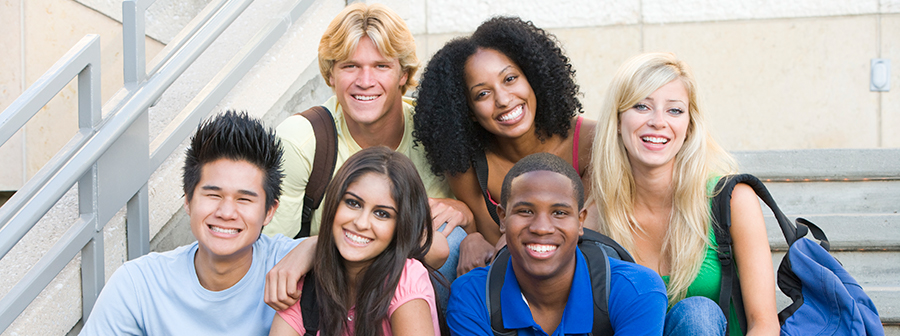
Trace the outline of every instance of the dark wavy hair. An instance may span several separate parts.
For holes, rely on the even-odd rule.
[[[414,258],[426,265],[423,258],[432,244],[431,216],[426,190],[411,160],[402,154],[381,146],[361,150],[349,158],[340,168],[326,191],[319,241],[316,248],[317,258],[314,265],[321,331],[321,335],[341,335],[347,326],[349,285],[344,260],[335,244],[332,231],[336,212],[349,185],[357,181],[364,175],[373,173],[385,176],[390,180],[392,198],[396,204],[396,223],[392,240],[384,251],[378,255],[358,279],[355,302],[355,329],[352,334],[358,336],[370,336],[381,335],[381,321],[388,316],[388,310],[407,258]]]
[[[536,135],[541,139],[555,135],[567,138],[571,125],[571,119],[582,112],[582,106],[578,98],[579,88],[574,79],[575,72],[554,36],[530,22],[516,17],[495,17],[481,24],[471,37],[454,39],[448,43],[432,57],[423,73],[418,92],[418,99],[414,118],[415,126],[414,135],[419,143],[423,145],[432,170],[435,175],[462,173],[469,169],[475,153],[482,152],[490,145],[494,136],[483,128],[472,117],[473,113],[469,109],[465,79],[465,62],[480,48],[497,50],[515,62],[523,72],[536,96],[535,128]]]
[[[265,207],[268,211],[280,196],[282,191],[281,186],[284,175],[281,163],[283,154],[282,144],[272,128],[265,127],[258,119],[251,117],[245,112],[239,112],[228,110],[201,123],[190,140],[190,146],[186,151],[185,163],[183,169],[183,190],[188,201],[192,200],[196,186],[201,178],[202,166],[222,158],[238,161],[247,161],[261,170],[264,174],[263,189],[265,193]]]

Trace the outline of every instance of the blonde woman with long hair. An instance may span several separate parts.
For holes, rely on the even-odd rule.
[[[696,81],[687,65],[669,53],[648,53],[634,57],[621,66],[611,83],[601,114],[594,143],[592,190],[601,218],[600,231],[616,240],[632,253],[637,262],[656,271],[666,283],[670,306],[666,319],[665,335],[725,334],[726,326],[732,336],[742,334],[733,310],[727,320],[717,304],[721,271],[711,224],[710,201],[715,192],[714,187],[720,177],[738,171],[734,159],[716,143],[707,129],[704,113],[698,101]],[[731,205],[733,246],[742,288],[749,335],[776,335],[779,329],[774,298],[774,275],[762,212],[753,189],[743,183],[734,189]]]

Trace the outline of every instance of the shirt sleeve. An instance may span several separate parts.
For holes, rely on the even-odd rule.
[[[440,333],[434,290],[427,270],[417,259],[407,259],[396,289],[395,294],[390,303],[388,313],[389,318],[401,306],[410,301],[417,299],[425,300],[429,307],[436,335]]]
[[[649,335],[657,336],[662,335],[665,315],[668,301],[663,281],[656,272],[640,265],[611,259],[611,286],[609,303],[610,319],[615,335]]]
[[[304,327],[303,321],[300,301],[298,300],[295,304],[288,308],[282,311],[278,311],[277,314],[286,322],[296,331],[301,335],[305,334],[306,330]],[[305,278],[305,277],[298,282],[298,288],[302,290]]]
[[[311,172],[313,157],[309,157],[310,153],[315,154],[315,137],[310,122],[303,116],[290,116],[276,128],[276,133],[282,142],[284,150],[283,159],[284,176],[282,187],[283,191],[279,201],[279,206],[269,224],[264,227],[263,233],[270,236],[280,233],[288,237],[295,237],[300,230],[303,200],[307,183]],[[312,151],[307,150],[311,145]]]
[[[451,287],[451,294],[448,302],[446,319],[452,335],[474,335],[493,336],[486,307],[484,305],[484,290],[487,272],[485,268],[480,268],[471,271],[454,281]]]
[[[139,320],[141,316],[141,310],[136,287],[128,271],[127,264],[116,270],[104,287],[95,303],[90,315],[79,335],[144,335],[145,333]]]

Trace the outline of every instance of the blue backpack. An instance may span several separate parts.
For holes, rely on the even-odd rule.
[[[719,246],[719,257],[722,268],[721,290],[719,303],[725,316],[729,316],[729,302],[733,303],[742,331],[746,333],[747,328],[739,282],[732,253],[730,204],[732,191],[737,183],[749,184],[774,214],[787,243],[790,247],[779,267],[777,274],[777,287],[794,302],[779,313],[782,335],[884,335],[884,330],[873,302],[864,292],[858,283],[829,252],[829,242],[823,231],[814,224],[803,218],[798,218],[796,226],[783,214],[762,182],[753,175],[742,174],[722,177],[715,189],[719,193],[713,198],[712,211],[716,238]],[[821,244],[804,237],[809,231]]]

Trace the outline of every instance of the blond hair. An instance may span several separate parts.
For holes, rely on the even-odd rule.
[[[336,62],[348,59],[356,50],[359,40],[364,36],[369,37],[385,58],[398,58],[402,71],[409,75],[406,84],[401,87],[401,93],[405,93],[407,89],[418,84],[413,75],[418,71],[419,63],[416,53],[416,45],[412,34],[403,20],[396,13],[386,6],[379,4],[354,3],[343,9],[330,23],[323,35],[318,48],[318,56],[320,72],[330,87],[333,67]]]
[[[716,143],[707,129],[705,117],[698,100],[696,82],[688,66],[670,53],[645,53],[632,58],[619,68],[611,84],[601,111],[599,125],[605,125],[596,132],[592,150],[592,196],[597,202],[601,220],[601,231],[635,254],[634,233],[644,230],[634,218],[635,182],[628,155],[618,131],[620,114],[673,80],[681,80],[687,92],[689,100],[688,113],[690,120],[683,145],[675,157],[672,181],[674,185],[672,210],[661,251],[670,264],[670,279],[667,291],[670,304],[674,304],[685,297],[687,289],[697,276],[708,246],[710,229],[709,196],[707,192],[707,180],[713,176],[736,172],[737,166],[733,158],[720,146]]]

